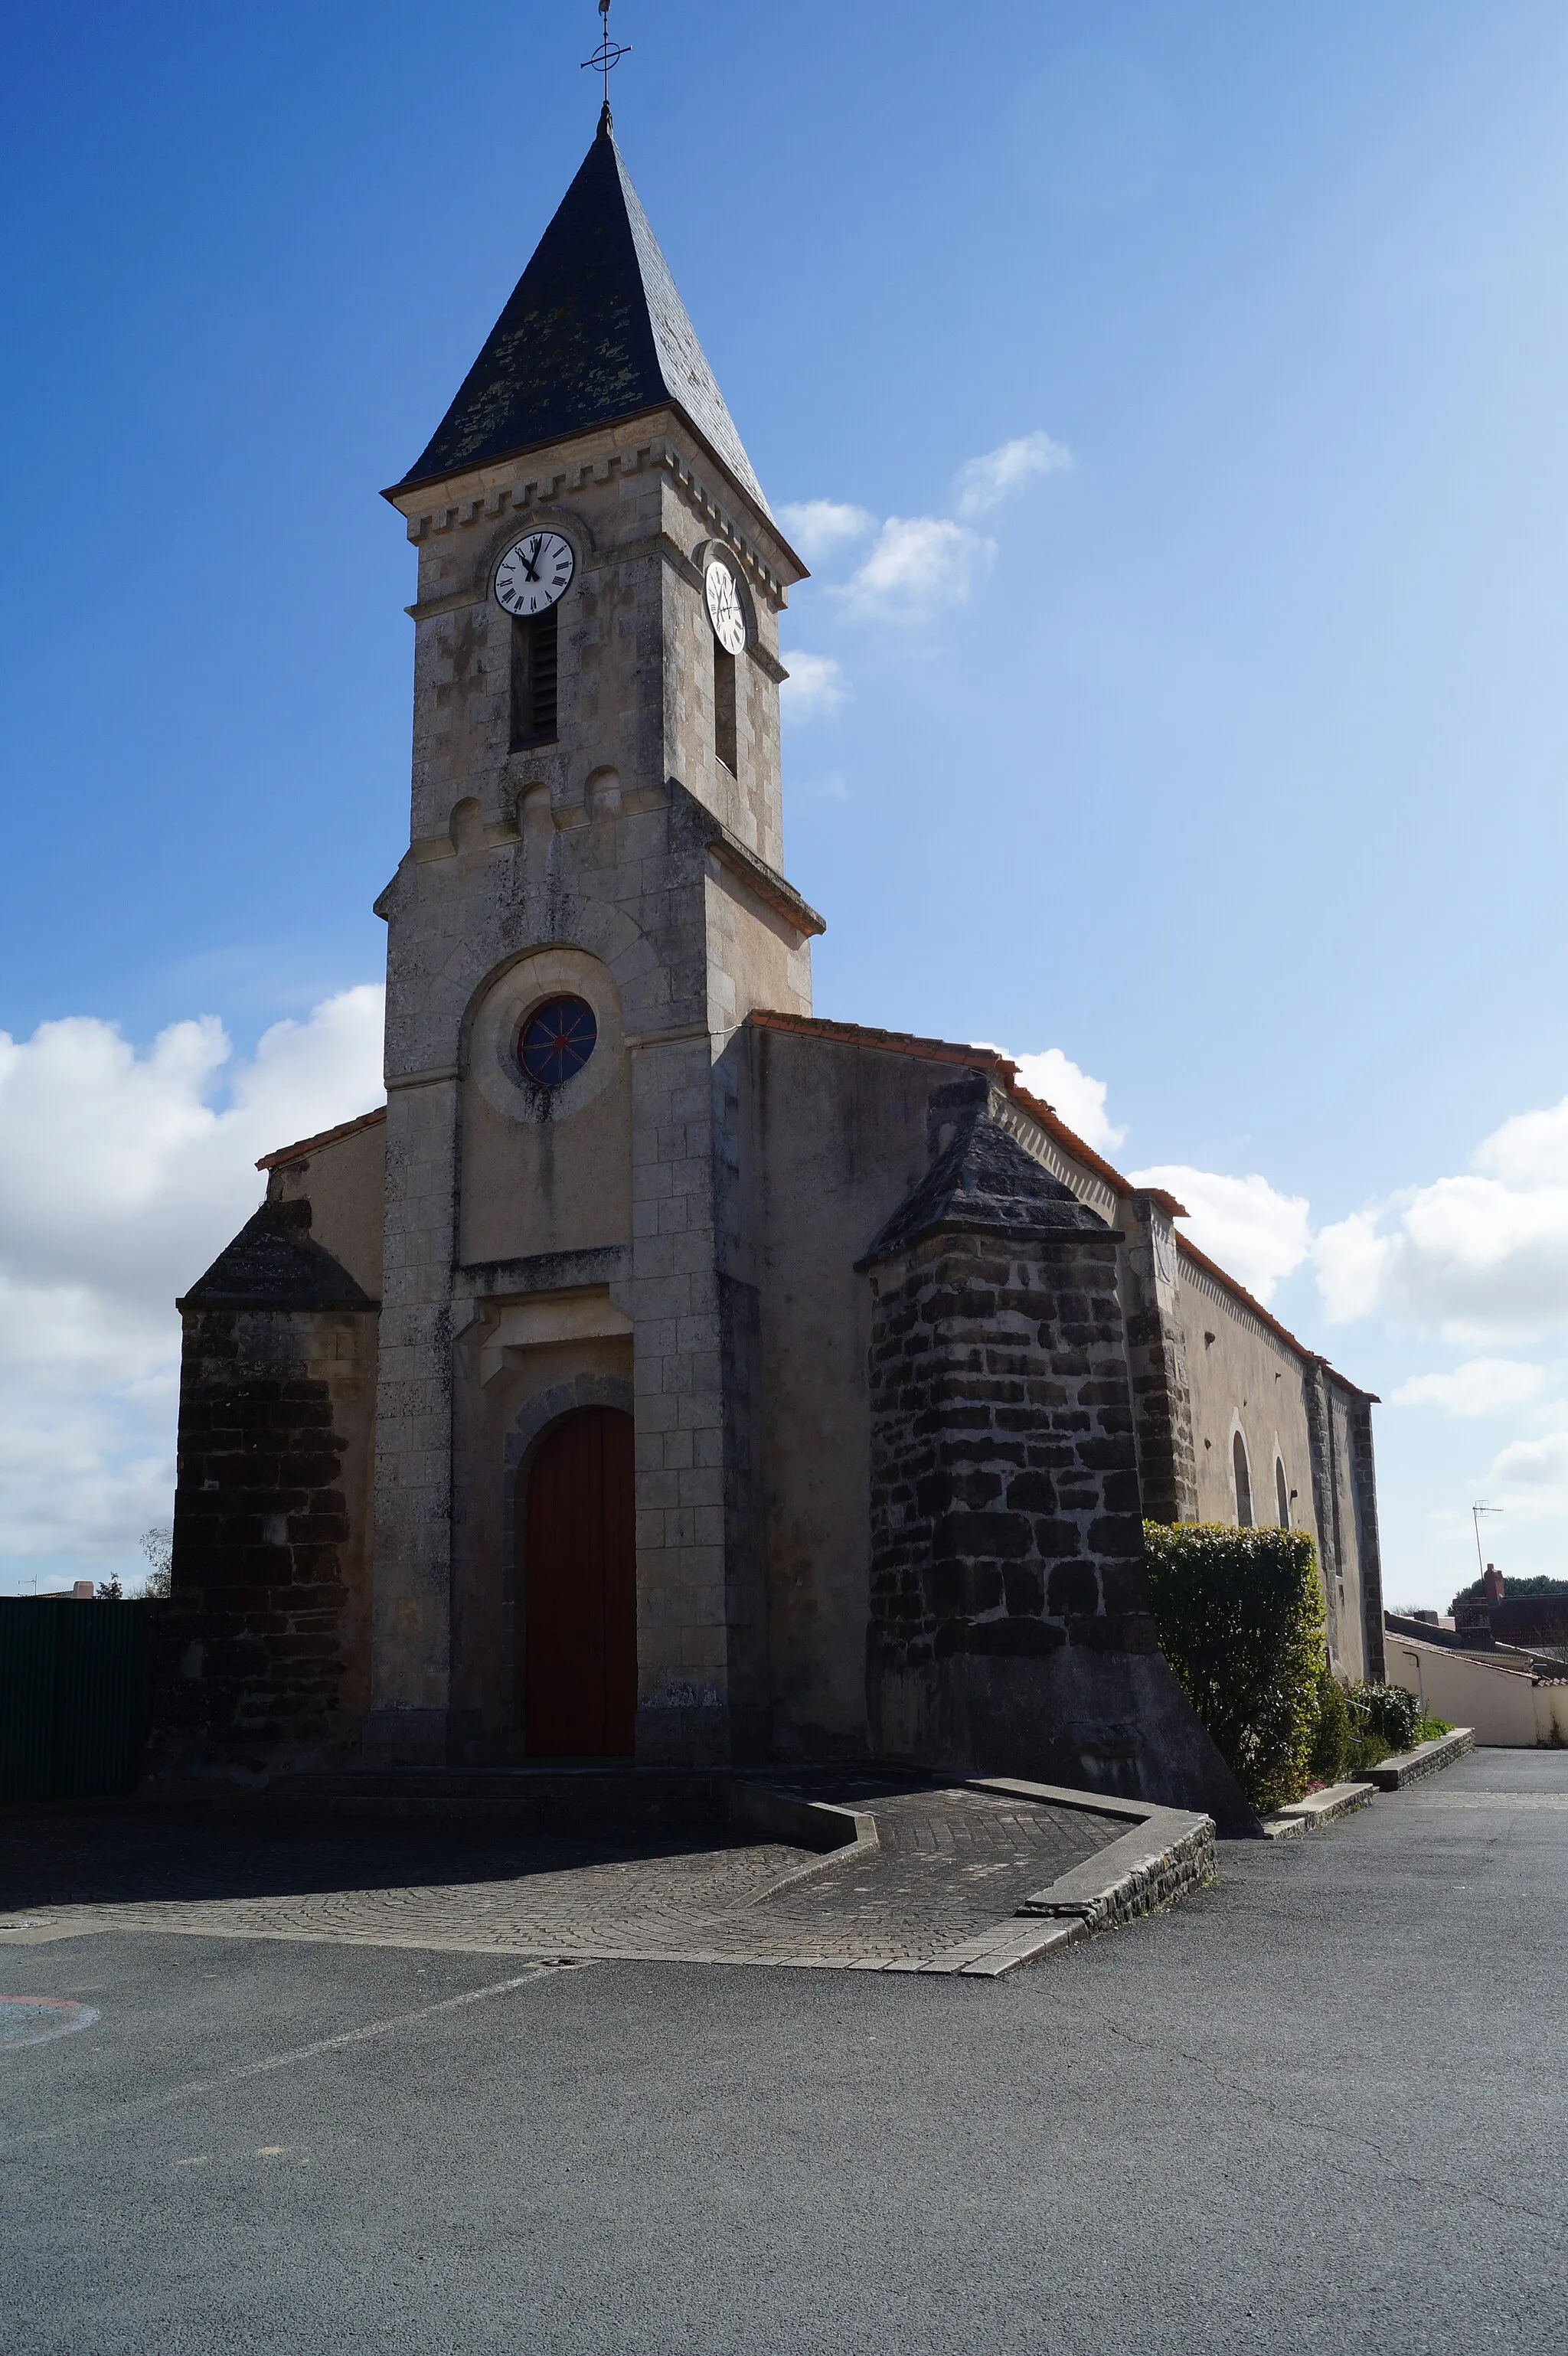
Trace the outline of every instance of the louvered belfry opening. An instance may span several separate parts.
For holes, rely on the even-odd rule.
[[[714,646],[714,691],[716,749],[719,758],[733,775],[738,774],[737,740],[737,669],[735,657],[715,639]]]
[[[512,629],[510,750],[555,740],[558,718],[558,608],[551,606],[537,616],[513,618]]]

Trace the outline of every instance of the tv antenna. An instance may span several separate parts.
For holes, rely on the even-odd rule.
[[[1482,1502],[1472,1505],[1472,1515],[1477,1549],[1478,1570],[1484,1580],[1486,1570],[1479,1535],[1479,1519],[1484,1515],[1500,1515],[1505,1509]]]
[[[631,53],[631,45],[621,45],[611,37],[609,21],[612,0],[598,0],[598,9],[601,21],[601,38],[598,46],[589,59],[581,61],[582,70],[595,70],[603,76],[603,100],[600,128],[606,133],[613,127],[609,100],[609,76],[624,57]]]

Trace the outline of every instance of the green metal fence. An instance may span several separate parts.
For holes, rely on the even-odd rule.
[[[136,1783],[145,1730],[146,1606],[143,1601],[0,1597],[0,1800],[44,1799],[129,1792]]]

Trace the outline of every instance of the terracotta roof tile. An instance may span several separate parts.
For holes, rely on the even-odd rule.
[[[1035,1098],[1017,1081],[1017,1064],[995,1050],[891,1031],[768,1010],[754,1010],[746,1019],[754,1025],[881,1048],[891,1052],[962,1065],[996,1074],[1008,1093],[1072,1154],[1123,1196],[1140,1190],[1077,1136],[1049,1105]],[[1360,1388],[1287,1330],[1232,1277],[1184,1236],[1175,1237],[1181,1251],[1257,1316],[1265,1326],[1306,1361],[1317,1361],[1348,1390]],[[1173,1218],[1189,1215],[1175,1197],[1163,1189],[1148,1189],[1149,1195]],[[1375,1394],[1359,1393],[1375,1402]]]
[[[315,1150],[334,1142],[386,1119],[388,1108],[383,1106],[368,1113],[275,1151],[261,1158],[255,1165],[258,1170],[268,1171],[304,1156]]]
[[[1017,1081],[1018,1064],[994,1049],[933,1039],[903,1033],[769,1010],[755,1010],[746,1018],[752,1024],[880,1048],[902,1055],[959,1064],[996,1074],[1008,1094],[1076,1158],[1121,1194],[1134,1191],[1129,1181],[1101,1157],[1064,1122],[1050,1105],[1034,1097]]]

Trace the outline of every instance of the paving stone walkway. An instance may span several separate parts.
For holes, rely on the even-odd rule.
[[[300,1825],[253,1818],[159,1819],[119,1813],[33,1814],[0,1826],[0,1941],[13,1943],[113,1928],[226,1937],[312,1940],[535,1956],[749,1963],[897,1970],[973,1969],[1046,1934],[1015,1919],[1019,1902],[1125,1833],[1126,1820],[977,1791],[859,1776],[812,1775],[784,1787],[874,1815],[879,1845],[828,1854],[722,1832],[546,1831],[403,1821]]]

